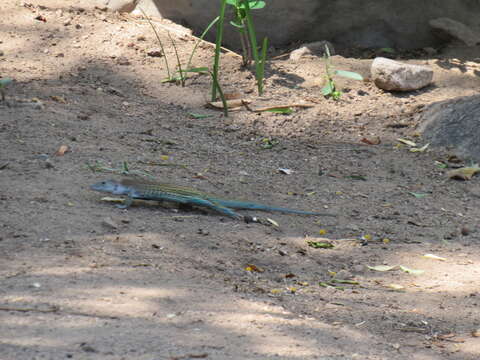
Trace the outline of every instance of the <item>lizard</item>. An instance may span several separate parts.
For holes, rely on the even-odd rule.
[[[105,180],[91,185],[89,188],[95,191],[127,196],[123,204],[116,206],[120,208],[128,208],[132,203],[134,199],[174,202],[185,205],[190,205],[207,208],[235,219],[242,219],[243,217],[232,209],[242,209],[268,211],[295,214],[325,216],[336,216],[335,214],[306,211],[273,206],[250,202],[223,199],[215,196],[192,188],[174,185],[141,179],[124,178],[120,181],[112,180]]]

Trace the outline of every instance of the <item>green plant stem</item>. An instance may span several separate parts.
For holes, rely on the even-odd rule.
[[[220,58],[221,47],[223,39],[223,31],[225,15],[226,4],[226,0],[220,0],[221,5],[220,6],[220,10],[219,19],[217,23],[216,42],[214,63],[212,77],[213,81],[212,88],[212,101],[215,101],[218,81],[219,64]]]
[[[218,79],[213,76],[213,73],[211,73],[213,84],[217,89],[222,102],[223,108],[223,112],[225,117],[228,117],[228,107],[226,99],[220,85],[218,81]]]
[[[167,72],[167,76],[169,80],[171,79],[171,75],[167,58],[163,45],[163,44],[157,31],[155,27],[149,17],[142,8],[139,8],[142,13],[152,28],[155,34],[160,47],[163,54],[163,56],[165,63]]]
[[[207,27],[197,41],[193,49],[188,61],[187,65],[187,69],[191,68],[191,64],[192,60],[197,48],[206,35],[213,25],[215,25],[219,19],[219,16],[217,16]]]
[[[182,69],[181,63],[177,49],[176,44],[171,35],[170,32],[167,32],[169,38],[173,46],[177,61],[178,70],[180,77],[180,82],[182,87],[186,86],[185,85],[185,75]]]
[[[247,30],[252,50],[253,57],[255,62],[257,86],[259,95],[263,95],[263,78],[264,77],[260,78],[261,72],[262,74],[260,60],[258,52],[258,48],[255,30],[254,27],[249,4],[248,0],[242,0],[245,7]]]

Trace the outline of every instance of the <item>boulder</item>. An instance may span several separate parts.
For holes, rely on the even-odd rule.
[[[471,47],[476,45],[480,43],[480,35],[464,24],[446,17],[434,19],[429,21],[430,26],[433,28],[435,33],[440,37],[446,40],[458,40]]]
[[[423,138],[433,146],[441,146],[451,148],[456,156],[480,162],[480,94],[468,97],[462,97],[432,104],[419,116],[420,121],[419,132],[423,134]]]
[[[436,47],[442,45],[443,41],[432,33],[429,21],[446,15],[468,26],[478,26],[478,15],[480,11],[480,2],[471,0],[448,0],[422,1],[421,11],[414,11],[419,8],[418,0],[363,0],[360,7],[358,0],[275,0],[267,2],[265,9],[252,11],[259,40],[268,37],[270,45],[284,47],[300,40],[305,43],[326,39],[334,43],[339,52],[343,48],[357,47],[378,48],[388,47],[392,48],[413,49],[425,47]],[[207,26],[218,14],[220,1],[216,0],[70,0],[85,7],[100,6],[116,11],[130,10],[135,3],[137,14],[140,7],[150,16],[160,16],[192,29],[197,35],[202,33]],[[233,13],[232,7],[228,5],[227,20],[225,30],[224,45],[239,48],[239,37],[234,27],[229,24]],[[215,35],[212,29],[207,37],[211,41]]]
[[[373,62],[371,68],[371,77],[377,87],[389,91],[411,91],[420,89],[431,84],[433,77],[433,71],[429,66],[407,64],[381,57],[377,57]]]

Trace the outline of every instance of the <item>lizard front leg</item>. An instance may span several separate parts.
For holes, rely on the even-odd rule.
[[[128,196],[128,197],[124,199],[123,204],[120,204],[116,205],[116,207],[121,209],[125,209],[131,206],[133,202],[133,198],[130,196]]]

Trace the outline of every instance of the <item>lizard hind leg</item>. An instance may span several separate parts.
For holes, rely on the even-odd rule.
[[[242,216],[231,209],[215,202],[205,199],[198,198],[194,198],[189,201],[189,203],[196,206],[200,206],[209,208],[217,212],[227,216],[238,220],[243,219],[243,216]]]

